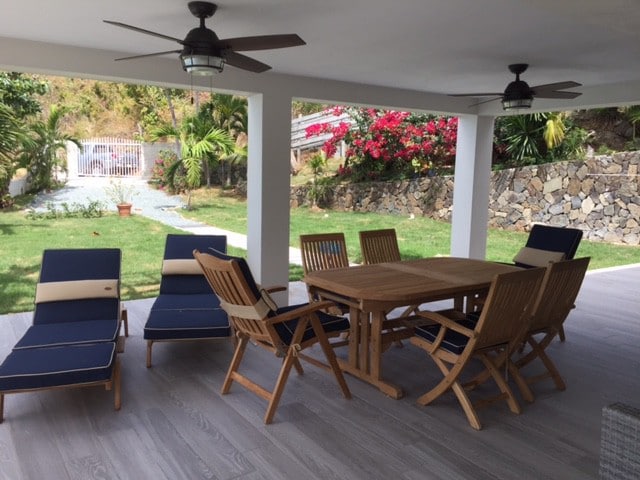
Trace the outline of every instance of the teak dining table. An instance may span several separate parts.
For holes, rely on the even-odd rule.
[[[518,270],[516,266],[474,259],[451,257],[433,257],[420,259],[315,271],[305,275],[304,280],[312,292],[320,296],[349,306],[350,330],[348,341],[349,347],[347,360],[338,359],[342,370],[370,383],[386,394],[397,399],[404,395],[401,387],[383,379],[381,374],[382,354],[390,340],[384,338],[388,330],[386,314],[395,308],[454,298],[455,308],[462,308],[463,298],[488,290],[495,275]]]

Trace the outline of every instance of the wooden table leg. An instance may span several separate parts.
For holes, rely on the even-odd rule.
[[[348,363],[351,369],[359,369],[359,356],[360,334],[360,310],[351,306],[349,315],[350,323],[349,340]]]

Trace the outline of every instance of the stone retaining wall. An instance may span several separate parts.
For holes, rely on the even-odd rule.
[[[640,245],[640,195],[638,187],[638,167],[640,156],[639,151],[594,157],[582,161],[554,163],[506,170],[492,173],[489,206],[489,226],[511,230],[528,230],[534,222],[583,229],[587,240]],[[404,215],[425,216],[440,220],[450,221],[452,209],[453,177],[433,177],[404,181],[338,185],[328,197],[328,204],[332,209]],[[308,205],[307,194],[308,186],[291,188],[291,207]]]

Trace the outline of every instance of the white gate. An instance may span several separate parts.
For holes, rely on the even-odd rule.
[[[82,176],[140,176],[143,172],[144,159],[143,150],[141,142],[120,138],[105,137],[82,140],[83,149],[77,153],[77,175]]]

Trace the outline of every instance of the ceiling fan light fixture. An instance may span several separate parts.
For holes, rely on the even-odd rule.
[[[527,109],[531,108],[532,102],[532,97],[518,98],[510,98],[504,97],[502,101],[503,110]]]
[[[223,58],[218,56],[192,53],[181,53],[180,58],[183,70],[193,75],[208,76],[214,75],[223,71],[225,62]]]

